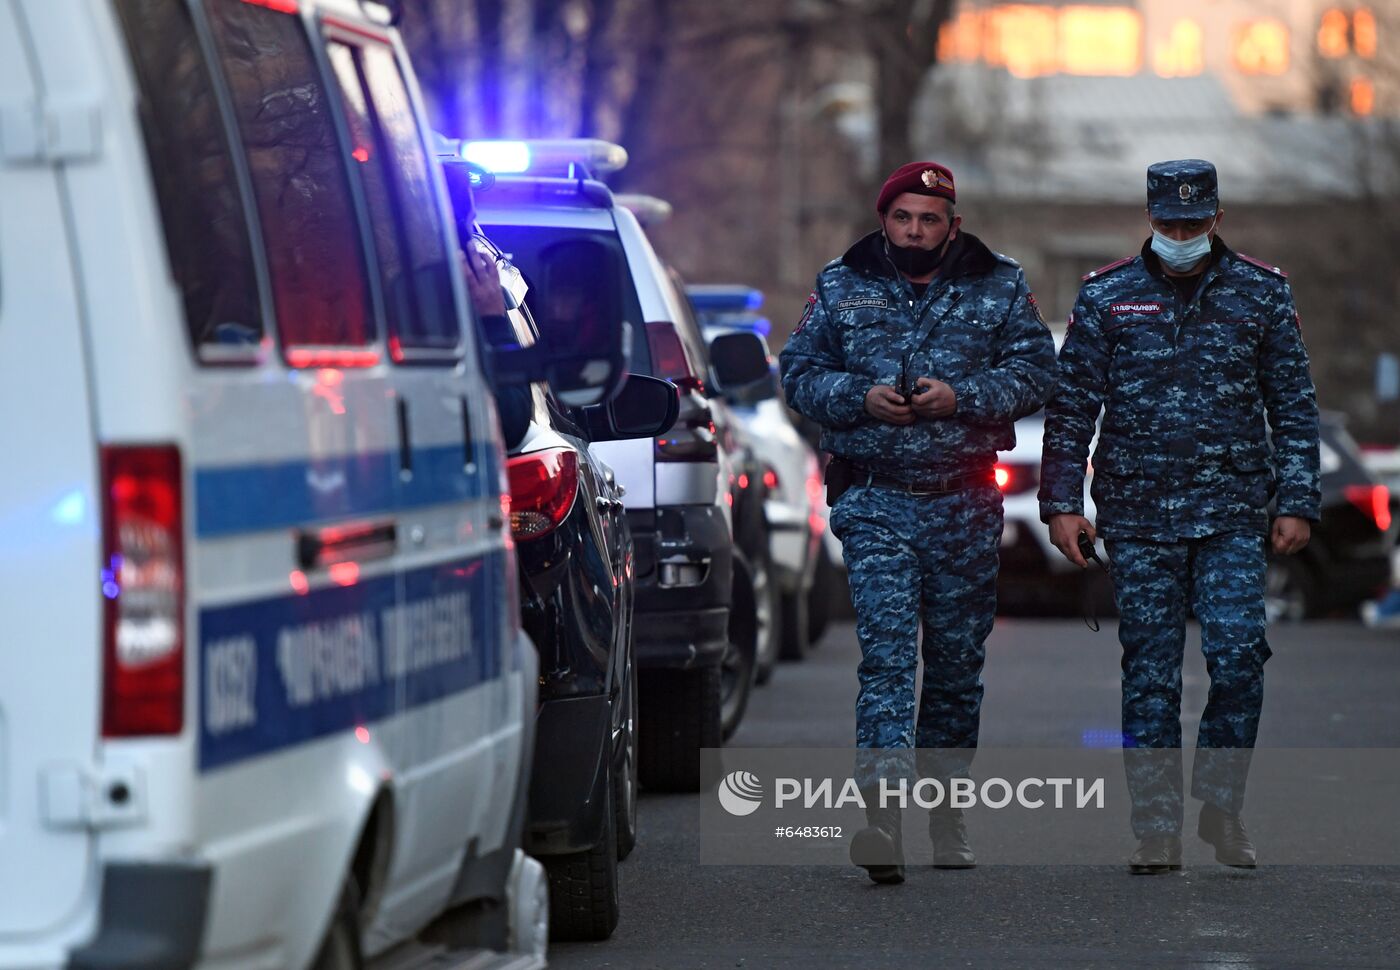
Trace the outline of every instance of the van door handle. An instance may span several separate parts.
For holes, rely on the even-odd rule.
[[[397,526],[391,521],[379,523],[365,523],[331,526],[316,530],[298,531],[296,538],[296,558],[301,569],[307,570],[349,561],[363,561],[386,558],[393,555],[397,548]]]
[[[400,455],[400,471],[401,477],[408,478],[412,476],[412,447],[407,400],[400,396],[396,402],[396,412],[399,435]]]

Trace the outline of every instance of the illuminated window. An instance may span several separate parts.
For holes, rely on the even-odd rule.
[[[1012,75],[1018,77],[1032,77],[1053,73],[1056,69],[1056,12],[1053,8],[1020,4],[1004,4],[991,9],[985,16],[984,55],[987,64],[1005,66]]]
[[[1361,58],[1374,58],[1377,51],[1377,27],[1374,14],[1368,9],[1362,8],[1354,13],[1352,22],[1353,30],[1353,43],[1355,51]]]
[[[938,40],[938,60],[943,63],[964,62],[975,62],[982,57],[983,16],[980,11],[964,11],[955,18],[945,22],[940,29]]]
[[[1366,116],[1373,113],[1375,105],[1375,96],[1374,85],[1368,78],[1356,78],[1350,84],[1350,99],[1352,112],[1359,116]]]
[[[1346,13],[1338,9],[1329,9],[1322,15],[1317,38],[1318,51],[1323,56],[1329,58],[1339,58],[1345,56],[1349,51],[1348,34],[1348,19]]]
[[[1234,48],[1235,65],[1242,73],[1278,75],[1286,71],[1289,63],[1289,29],[1279,20],[1267,19],[1246,22],[1235,27]]]
[[[1060,69],[1068,74],[1106,76],[1123,76],[1135,74],[1141,67],[1142,33],[1141,16],[1133,9],[1117,7],[1065,6],[1060,12]]]
[[[1179,20],[1173,26],[1167,39],[1157,44],[1154,50],[1153,64],[1155,72],[1161,77],[1181,77],[1199,75],[1203,69],[1203,31],[1196,22],[1189,20]]]

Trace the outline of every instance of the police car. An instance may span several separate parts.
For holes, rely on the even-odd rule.
[[[617,203],[606,185],[592,177],[625,165],[626,151],[607,143],[587,140],[580,142],[459,142],[452,149],[490,173],[494,186],[476,197],[482,230],[522,269],[539,301],[534,308],[543,333],[550,333],[549,318],[590,320],[598,314],[588,308],[603,289],[551,264],[560,247],[588,246],[619,281],[624,317],[634,324],[630,368],[635,372],[671,380],[681,391],[680,418],[670,431],[653,439],[609,442],[593,446],[626,489],[624,501],[636,548],[635,655],[640,674],[639,768],[642,786],[672,790],[698,789],[701,749],[721,745],[722,664],[730,646],[729,628],[733,567],[730,456],[716,434],[714,410],[704,387],[708,371],[703,342],[686,328],[688,307],[632,213]],[[568,307],[567,315],[548,309],[556,301]]]
[[[125,0],[111,4],[24,0],[0,6],[0,414],[0,448],[8,457],[0,493],[0,967],[358,967],[459,905],[450,935],[541,959],[547,918],[540,868],[519,851],[536,691],[535,651],[519,629],[514,551],[507,529],[499,429],[457,266],[440,173],[427,151],[415,78],[383,7],[350,2]],[[597,360],[586,368],[600,387],[614,378]]]

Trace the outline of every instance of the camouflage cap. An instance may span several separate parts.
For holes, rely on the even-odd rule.
[[[1185,220],[1210,218],[1216,213],[1219,203],[1216,167],[1212,163],[1198,158],[1158,162],[1151,165],[1147,172],[1147,202],[1151,218],[1163,220]]]

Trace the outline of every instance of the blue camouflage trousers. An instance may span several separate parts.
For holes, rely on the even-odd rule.
[[[1255,743],[1263,697],[1263,667],[1271,653],[1265,637],[1264,577],[1266,564],[1265,536],[1251,531],[1164,542],[1107,538],[1120,617],[1119,636],[1122,647],[1122,726],[1126,774],[1132,801],[1132,825],[1135,836],[1180,833],[1183,819],[1180,709],[1187,605],[1200,622],[1203,651],[1210,680],[1207,703],[1200,722],[1192,778],[1192,796],[1235,814],[1242,808],[1251,751]]]
[[[842,542],[863,659],[858,669],[859,691],[856,707],[856,742],[859,749],[974,749],[978,738],[985,641],[994,624],[999,543],[1002,530],[1002,497],[993,483],[942,495],[915,495],[878,487],[856,486],[843,495],[831,512],[831,529]],[[927,772],[947,776],[964,773],[972,752],[956,762],[930,767]],[[924,669],[916,720],[915,684],[921,623]],[[887,760],[879,768],[880,775],[907,774],[907,760],[892,768]],[[858,772],[863,784],[870,781],[868,761]]]

